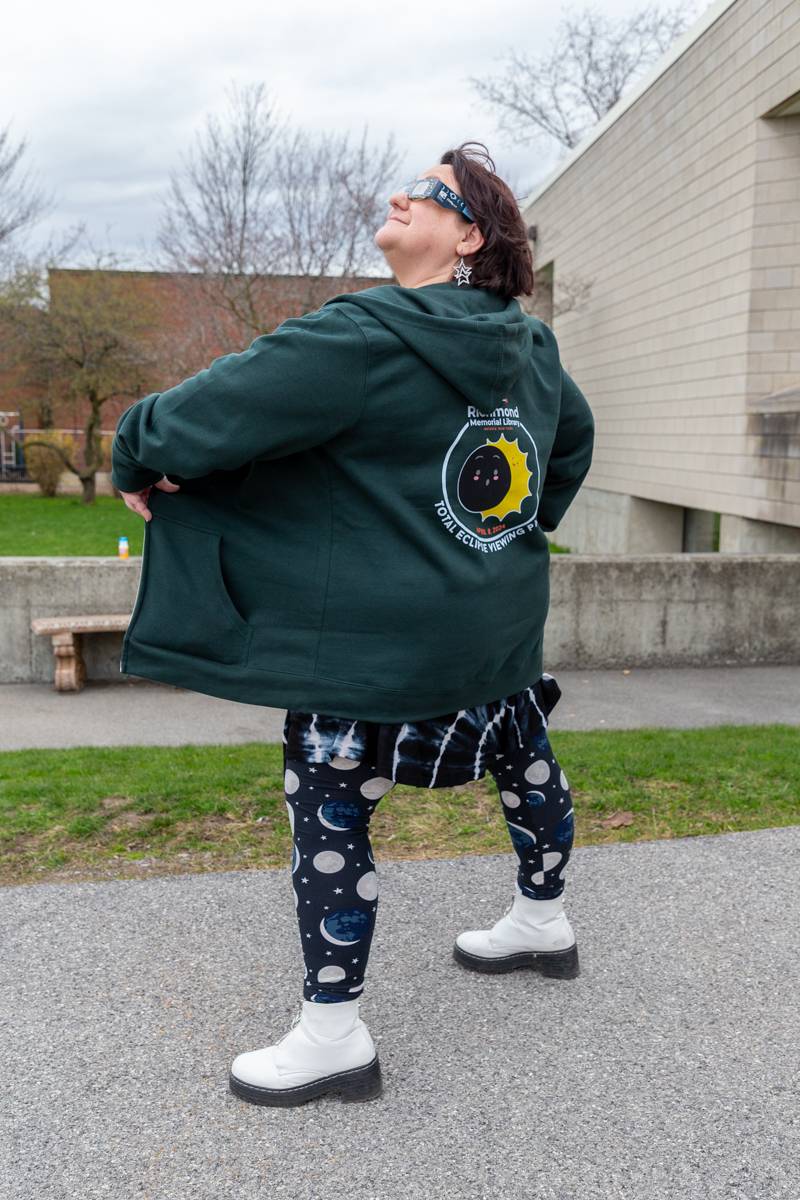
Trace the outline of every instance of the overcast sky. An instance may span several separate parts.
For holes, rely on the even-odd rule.
[[[522,148],[498,132],[498,115],[480,99],[467,77],[497,75],[511,46],[533,56],[552,39],[561,8],[522,0],[462,0],[454,6],[423,0],[306,0],[265,5],[263,0],[194,0],[190,5],[150,0],[121,5],[95,0],[43,1],[7,6],[0,41],[0,129],[11,123],[11,141],[28,140],[24,162],[55,197],[55,206],[30,239],[31,245],[84,219],[95,243],[122,255],[130,267],[148,267],[169,176],[210,112],[225,114],[229,84],[263,81],[279,116],[310,132],[351,132],[351,146],[359,143],[366,123],[368,143],[378,149],[392,131],[404,162],[397,183],[439,159],[443,150],[464,140],[482,140],[519,197],[553,169],[564,150],[547,140]],[[614,18],[644,7],[644,0],[597,0],[596,7]]]

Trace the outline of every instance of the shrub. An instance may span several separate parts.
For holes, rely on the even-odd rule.
[[[52,497],[57,494],[60,478],[65,468],[61,457],[43,445],[26,445],[24,450],[27,473],[38,485],[42,495]],[[36,430],[33,434],[32,440],[58,446],[73,459],[75,451],[75,439],[70,435],[51,430]]]

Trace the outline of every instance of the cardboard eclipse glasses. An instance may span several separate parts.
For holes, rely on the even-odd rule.
[[[410,200],[430,198],[434,200],[443,207],[457,211],[468,221],[473,221],[474,219],[465,201],[442,181],[435,177],[427,177],[422,179],[412,180],[397,189],[407,195]]]

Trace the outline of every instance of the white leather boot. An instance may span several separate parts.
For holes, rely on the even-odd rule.
[[[382,1093],[382,1081],[379,1063],[371,1035],[359,1014],[359,997],[349,1001],[325,1003],[304,1000],[289,1032],[276,1044],[257,1050],[238,1054],[230,1066],[229,1089],[240,1098],[256,1104],[276,1106],[298,1105],[328,1093],[338,1094],[344,1102],[373,1099]]]
[[[559,978],[575,978],[579,973],[576,937],[563,909],[563,894],[551,900],[535,900],[522,893],[516,884],[514,901],[503,917],[489,930],[468,930],[457,936],[452,954],[457,962],[473,970],[490,973],[502,973],[521,967],[531,967],[548,976]]]

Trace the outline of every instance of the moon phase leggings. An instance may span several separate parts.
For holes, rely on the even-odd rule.
[[[336,755],[329,761],[311,762],[289,757],[284,745],[285,793],[293,840],[291,874],[305,968],[304,999],[315,1002],[332,1003],[353,999],[362,992],[378,906],[378,877],[369,836],[370,819],[381,798],[395,786],[394,780],[379,775],[377,768],[368,758],[362,760]],[[573,843],[573,806],[567,780],[552,750],[543,725],[502,753],[494,755],[485,765],[497,784],[503,814],[518,862],[517,882],[524,895],[544,900],[558,896],[564,889],[564,874]]]

